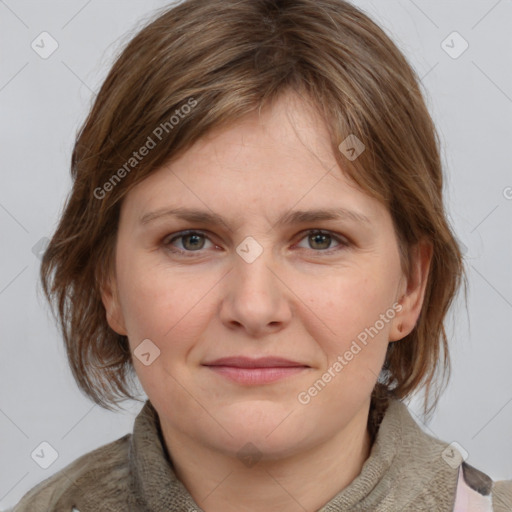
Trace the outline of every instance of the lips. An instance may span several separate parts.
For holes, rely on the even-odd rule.
[[[203,363],[206,366],[226,366],[230,367],[251,369],[252,368],[275,368],[298,367],[308,367],[308,365],[298,362],[278,357],[270,357],[250,358],[242,356],[236,356],[234,357],[228,357],[217,359],[211,362]]]
[[[238,384],[248,386],[256,386],[268,384],[284,379],[289,378],[306,370],[310,367],[299,362],[277,357],[272,357],[250,358],[242,356],[236,356],[217,359],[213,361],[202,364],[216,374]]]

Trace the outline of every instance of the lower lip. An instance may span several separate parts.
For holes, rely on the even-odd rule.
[[[307,369],[307,367],[275,367],[253,368],[243,368],[227,366],[209,366],[207,367],[225,377],[241,384],[257,385],[277,381],[301,372]]]

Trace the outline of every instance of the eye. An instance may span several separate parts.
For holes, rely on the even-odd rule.
[[[192,253],[197,252],[204,248],[205,248],[205,241],[210,239],[205,234],[199,231],[186,231],[178,234],[169,239],[170,238],[165,239],[163,243],[166,248],[172,252],[187,255],[186,253]],[[177,240],[181,248],[176,249],[174,244]]]
[[[303,239],[306,239],[311,248],[317,252],[323,252],[330,253],[335,251],[340,250],[340,248],[346,247],[350,244],[346,240],[331,233],[327,231],[315,230],[310,230]],[[337,241],[339,245],[334,248],[330,247],[333,241]]]

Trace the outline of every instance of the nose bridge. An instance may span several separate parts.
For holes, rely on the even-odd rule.
[[[273,274],[269,269],[275,266],[274,257],[274,253],[271,242],[271,237],[259,237],[247,236],[236,248],[237,257],[234,264],[235,268],[234,276],[235,284],[239,285],[242,290],[266,294],[269,300],[272,292],[271,288],[274,288],[272,281]]]

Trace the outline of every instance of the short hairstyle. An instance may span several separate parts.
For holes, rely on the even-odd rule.
[[[426,391],[425,408],[438,374],[451,373],[444,320],[465,273],[461,252],[447,220],[443,203],[443,176],[438,137],[421,91],[419,78],[395,44],[368,15],[344,0],[187,0],[159,11],[122,50],[105,80],[77,137],[71,159],[72,189],[42,261],[41,280],[45,294],[60,325],[72,373],[82,391],[98,405],[110,410],[122,400],[135,399],[129,381],[135,374],[127,337],[117,334],[108,325],[100,291],[112,271],[121,202],[130,189],[209,132],[273,103],[284,91],[293,91],[315,108],[326,124],[335,157],[343,171],[371,196],[385,205],[390,212],[399,244],[402,269],[409,276],[410,248],[423,238],[432,242],[433,254],[422,309],[415,327],[403,340],[389,344],[385,363],[373,393],[383,390],[401,400],[419,389]],[[356,136],[366,147],[356,159],[347,158],[337,147],[349,136]]]

